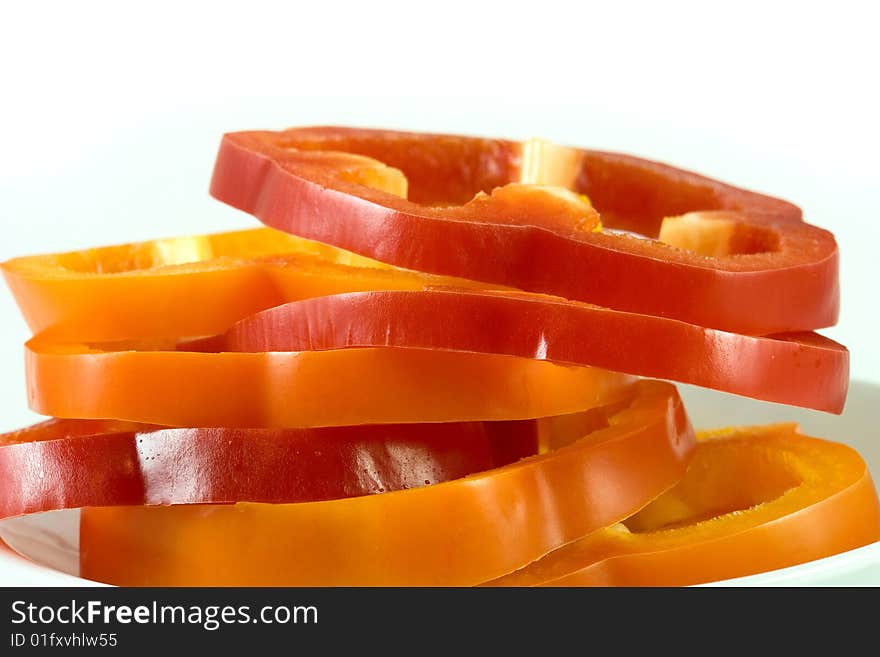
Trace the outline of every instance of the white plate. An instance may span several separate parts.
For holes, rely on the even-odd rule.
[[[689,386],[679,386],[694,424],[700,428],[793,421],[799,422],[806,433],[847,443],[857,449],[867,461],[875,482],[880,479],[880,385],[857,381],[851,385],[845,412],[839,416],[756,401]],[[725,586],[880,586],[880,542],[862,548],[805,564],[766,573],[714,583]],[[0,535],[23,552],[71,572],[76,572],[78,547],[78,512],[43,514],[22,520],[5,521],[0,528]],[[0,586],[80,586],[97,584],[44,565],[40,565],[0,546]]]

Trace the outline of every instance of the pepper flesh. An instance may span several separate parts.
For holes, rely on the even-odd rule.
[[[0,487],[0,518],[85,506],[257,502],[302,502],[335,499],[413,488],[455,479],[501,466],[538,452],[538,423],[533,421],[482,423],[435,423],[314,429],[171,429],[119,422],[50,420],[19,431],[0,435],[0,479],[12,484]]]
[[[867,466],[856,451],[842,444],[804,436],[792,424],[761,427],[742,427],[700,436],[686,476],[674,487],[622,525],[607,528],[561,548],[521,570],[490,583],[501,586],[680,586],[710,582],[783,568],[849,550],[880,540],[880,504]]]
[[[580,536],[629,516],[682,477],[693,446],[693,435],[675,387],[661,382],[642,381],[635,386],[631,400],[609,415],[606,426],[559,448],[489,472],[423,488],[334,501],[284,505],[265,505],[84,508],[81,523],[81,576],[122,585],[297,585],[309,586],[358,585],[471,585],[505,574]]]
[[[570,204],[556,202],[542,189],[519,185],[522,145],[509,141],[386,131],[327,127],[225,134],[216,163],[210,191],[216,198],[253,215],[270,226],[362,254],[404,268],[489,282],[640,313],[671,317],[702,326],[755,335],[810,330],[835,324],[839,310],[838,249],[832,233],[802,222],[799,209],[786,202],[736,188],[680,169],[628,156],[594,151],[578,151],[581,163],[572,190],[590,197],[609,231],[597,232],[598,219],[589,212],[575,212]],[[651,239],[640,239],[618,232],[625,229],[656,239],[664,217],[723,210],[727,221],[736,225],[720,255],[706,256]],[[358,182],[366,170],[388,178],[390,194],[372,179],[369,187]],[[409,181],[409,198],[399,198],[401,175]]]
[[[87,419],[110,418],[179,427],[309,427],[407,423],[529,419],[576,412],[620,399],[635,377],[594,368],[572,367],[507,356],[389,348],[263,353],[201,353],[173,351],[175,344],[115,343],[105,351],[96,346],[46,344],[39,336],[28,343],[25,355],[29,405],[35,412],[60,418]]]
[[[396,347],[501,354],[549,361],[560,364],[594,366],[641,376],[660,377],[763,399],[839,413],[843,409],[849,379],[848,353],[843,346],[813,333],[757,337],[734,334],[649,315],[638,315],[540,295],[499,291],[438,289],[425,291],[364,292],[336,295],[295,302],[264,311],[239,322],[223,335],[190,343],[188,348],[216,351],[266,352],[335,349],[354,347]],[[441,321],[424,321],[428,317],[439,317]]]
[[[18,258],[2,263],[3,274],[31,331],[51,340],[123,340],[210,335],[224,331],[235,322],[253,313],[294,300],[343,292],[379,289],[420,289],[434,285],[486,285],[402,270],[338,249],[266,228],[214,234],[180,237],[70,252]]]

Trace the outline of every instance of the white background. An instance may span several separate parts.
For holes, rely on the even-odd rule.
[[[306,124],[346,124],[522,138],[538,136],[569,144],[623,151],[676,164],[749,188],[786,198],[802,206],[808,221],[835,231],[842,251],[843,309],[839,325],[825,333],[850,346],[854,379],[880,381],[878,289],[880,193],[877,19],[867,10],[872,3],[678,3],[509,2],[451,2],[419,3],[143,3],[7,3],[0,14],[0,258],[255,225],[255,221],[208,198],[207,189],[214,156],[222,132]],[[28,335],[8,294],[0,294],[0,409],[5,428],[24,424],[34,418],[25,408],[21,344]]]

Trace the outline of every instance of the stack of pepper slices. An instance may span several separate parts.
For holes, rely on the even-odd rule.
[[[214,197],[259,218],[267,228],[20,258],[4,263],[4,275],[34,336],[26,345],[28,399],[32,409],[55,419],[0,437],[0,518],[79,507],[81,576],[122,585],[686,585],[766,571],[826,556],[880,540],[880,509],[874,484],[860,455],[842,443],[804,436],[794,424],[738,427],[695,435],[675,386],[669,380],[832,413],[842,412],[848,381],[848,351],[812,331],[835,323],[839,304],[837,245],[831,233],[803,222],[797,206],[678,169],[625,155],[529,142],[342,128],[228,133],[221,144],[210,191]]]

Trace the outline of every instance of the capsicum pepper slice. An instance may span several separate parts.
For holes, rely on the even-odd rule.
[[[662,317],[624,312],[542,295],[500,291],[437,289],[422,291],[387,291],[350,293],[303,300],[264,311],[235,324],[226,334],[190,343],[189,348],[216,351],[268,352],[337,349],[352,347],[396,347],[501,354],[549,361],[561,364],[595,366],[636,375],[665,378],[767,400],[835,412],[842,411],[848,384],[848,352],[839,344],[814,333],[756,337],[709,329]]]
[[[519,571],[494,581],[492,585],[607,586],[679,586],[722,580],[790,566],[849,550],[880,540],[880,504],[867,466],[857,452],[844,444],[803,436],[793,424],[758,427],[743,427],[700,436],[688,473],[676,486],[621,525],[607,528],[570,544]]]
[[[661,382],[641,381],[634,387],[632,399],[610,414],[604,427],[558,448],[503,467],[457,480],[410,490],[333,501],[274,505],[250,504],[202,506],[87,508],[82,511],[80,543],[82,577],[123,585],[467,585],[483,582],[521,567],[562,544],[631,515],[682,477],[693,446],[693,436],[675,387]]]
[[[486,420],[528,419],[576,412],[620,399],[635,377],[594,368],[570,367],[527,359],[495,355],[400,349],[353,349],[319,352],[207,353],[175,351],[176,342],[131,342],[92,346],[48,343],[39,336],[28,343],[25,354],[29,405],[38,413],[61,418],[84,419],[110,418],[179,427],[308,427]]]
[[[344,251],[268,229],[250,230],[156,240],[69,252],[16,258],[1,264],[4,276],[32,333],[54,340],[122,340],[210,335],[224,331],[234,322],[260,310],[294,300],[348,291],[383,289],[420,289],[429,285],[485,285],[402,270]]]
[[[675,318],[694,324],[753,335],[810,330],[835,324],[839,307],[838,250],[833,234],[802,222],[800,211],[789,203],[743,190],[677,168],[618,154],[566,148],[570,176],[553,177],[575,193],[589,195],[608,230],[597,231],[598,217],[590,204],[583,207],[542,187],[518,184],[524,167],[522,144],[509,141],[413,133],[329,127],[231,133],[223,136],[210,189],[215,197],[257,217],[269,226],[346,249],[404,268],[489,282],[629,311]],[[667,240],[638,239],[615,228]],[[706,251],[689,249],[708,241],[712,247]],[[722,215],[702,215],[707,211],[723,211]]]
[[[238,429],[218,428],[176,429],[109,421],[51,420],[0,437],[0,518],[82,506],[256,502],[303,502],[352,497],[424,486],[495,468],[538,453],[538,422],[447,423],[302,429]]]

